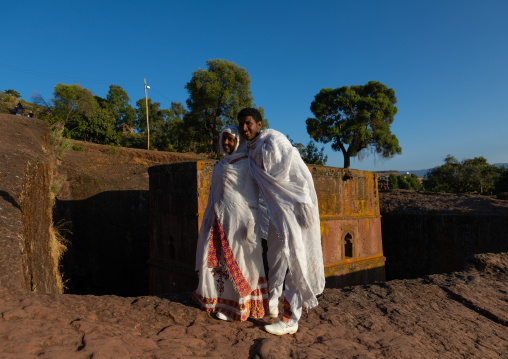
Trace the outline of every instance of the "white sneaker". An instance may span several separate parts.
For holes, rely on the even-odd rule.
[[[278,318],[279,313],[278,310],[279,309],[274,309],[276,310],[270,310],[269,313],[269,317],[272,318]]]
[[[216,312],[215,315],[217,319],[223,320],[229,322],[231,322],[231,318],[223,313],[221,312]]]
[[[292,334],[296,333],[298,330],[298,324],[295,325],[290,327],[288,324],[281,320],[273,324],[267,325],[265,325],[265,330],[270,333],[273,334],[277,335]]]

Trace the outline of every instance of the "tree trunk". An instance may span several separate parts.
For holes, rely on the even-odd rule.
[[[219,154],[220,153],[219,142],[219,135],[217,127],[218,125],[218,121],[219,117],[217,115],[214,120],[213,128],[212,145],[213,149],[212,149],[215,154]]]
[[[342,155],[344,155],[344,167],[345,169],[349,169],[350,167],[350,158],[349,154],[346,153]]]
[[[343,155],[344,159],[344,168],[349,169],[350,167],[350,156],[348,152],[342,143],[343,142],[338,141],[338,144],[341,151]]]

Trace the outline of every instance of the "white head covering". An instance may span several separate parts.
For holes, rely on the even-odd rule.
[[[232,125],[222,131],[220,137],[220,149],[224,157],[214,166],[207,206],[204,213],[197,244],[196,255],[196,270],[202,271],[207,265],[208,252],[213,224],[217,220],[222,227],[235,259],[250,287],[254,288],[258,286],[259,277],[264,276],[262,257],[257,254],[262,252],[259,235],[259,225],[255,225],[258,214],[259,188],[252,177],[247,156],[246,140],[241,137],[238,126]],[[226,153],[222,147],[222,137],[225,132],[229,133],[237,138],[237,145],[231,155]]]
[[[221,132],[219,140],[220,152],[227,160],[231,160],[246,154],[247,152],[247,143],[245,139],[241,135],[240,137],[239,126],[235,125],[232,125],[227,127]],[[232,153],[228,154],[224,149],[222,145],[223,133],[227,132],[234,136],[237,140],[236,146]]]

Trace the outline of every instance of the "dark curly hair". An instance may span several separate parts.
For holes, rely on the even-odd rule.
[[[238,113],[237,118],[238,122],[241,118],[244,118],[248,116],[251,116],[255,121],[256,122],[263,122],[261,114],[257,109],[253,108],[244,108]]]

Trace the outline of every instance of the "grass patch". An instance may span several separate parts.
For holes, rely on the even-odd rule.
[[[65,228],[67,223],[62,222],[60,223],[51,225],[49,231],[49,248],[51,255],[53,263],[52,268],[53,273],[53,277],[56,278],[56,290],[58,294],[63,294],[66,288],[62,278],[62,274],[60,270],[60,262],[67,248],[69,241],[63,236],[63,232],[69,232],[69,230]]]
[[[73,148],[72,141],[62,136],[63,130],[57,127],[52,127],[50,135],[50,141],[52,146],[51,151],[57,159],[61,159],[65,152]]]

